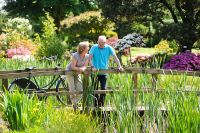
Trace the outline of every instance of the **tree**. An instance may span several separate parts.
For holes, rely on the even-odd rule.
[[[92,9],[95,8],[95,4],[93,1],[87,0],[5,0],[6,4],[4,7],[4,9],[10,14],[8,15],[17,16],[27,17],[29,18],[36,21],[36,23],[41,16],[45,16],[45,12],[49,12],[50,16],[52,16],[56,25],[56,26],[59,30],[60,26],[60,21],[64,19],[66,16],[67,15],[71,13],[76,14],[78,14],[86,10]]]
[[[129,24],[134,21],[138,21],[145,24],[150,22],[154,22],[155,24],[159,25],[159,30],[157,29],[158,33],[164,38],[177,40],[180,44],[180,51],[190,50],[195,42],[200,39],[200,0],[147,0],[149,1],[143,0],[117,0],[119,1],[111,0],[99,0],[100,7],[101,7],[104,15],[109,18],[113,20],[119,26],[125,22]],[[166,23],[166,19],[170,20],[170,19],[174,20],[171,23],[167,22]]]

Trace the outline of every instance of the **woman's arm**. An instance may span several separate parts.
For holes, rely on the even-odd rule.
[[[73,57],[72,56],[71,65],[71,69],[76,71],[80,71],[80,67],[76,67],[77,61],[77,59]]]
[[[76,67],[77,61],[77,59],[73,57],[71,61],[71,66],[72,70],[79,71],[79,72],[83,72],[86,68],[85,66],[80,67]]]

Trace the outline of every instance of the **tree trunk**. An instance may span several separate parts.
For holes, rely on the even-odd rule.
[[[180,45],[179,53],[180,52],[191,51],[194,44],[197,40],[198,38],[196,35],[195,30],[192,26],[188,24],[184,24],[181,28],[182,28],[182,33],[181,31],[180,36],[177,40],[179,41]]]
[[[191,52],[193,45],[195,42],[196,41],[188,40],[184,40],[186,41],[182,42],[179,50],[178,53],[187,52],[185,51],[190,51]]]

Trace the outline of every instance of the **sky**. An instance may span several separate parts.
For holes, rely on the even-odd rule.
[[[3,5],[5,4],[4,0],[0,0],[0,10],[1,10]]]

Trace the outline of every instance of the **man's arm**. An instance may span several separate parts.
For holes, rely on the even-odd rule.
[[[91,53],[89,56],[89,60],[92,71],[96,72],[95,71],[97,70],[94,66],[92,62],[93,55]]]
[[[89,63],[92,68],[93,66],[92,60],[93,56],[92,54],[89,54]]]
[[[123,71],[123,69],[119,60],[117,56],[116,55],[115,53],[114,58],[114,59],[117,65],[118,65],[118,69],[121,71]]]

